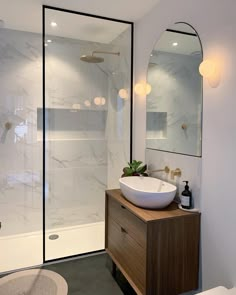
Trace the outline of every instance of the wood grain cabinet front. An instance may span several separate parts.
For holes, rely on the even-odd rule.
[[[124,198],[119,190],[108,190],[106,193],[106,224],[105,243],[106,251],[137,293],[141,295],[176,295],[198,288],[199,237],[200,231],[200,214],[185,212],[178,209],[176,204],[172,204],[167,208],[163,210],[148,210],[139,208],[130,203]]]

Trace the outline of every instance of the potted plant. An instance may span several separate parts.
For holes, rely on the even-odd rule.
[[[123,169],[123,173],[121,177],[134,176],[148,176],[147,171],[146,173],[147,167],[147,165],[142,165],[142,161],[138,161],[134,160],[130,163],[128,163],[128,167],[124,167]]]

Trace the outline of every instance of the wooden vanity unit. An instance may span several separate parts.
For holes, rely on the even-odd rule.
[[[105,244],[106,250],[113,262],[120,270],[134,289],[137,294],[148,295],[177,295],[198,288],[199,250],[200,222],[200,214],[186,212],[178,209],[177,204],[173,203],[165,209],[159,210],[147,210],[135,206],[124,198],[119,189],[106,191],[106,223]]]

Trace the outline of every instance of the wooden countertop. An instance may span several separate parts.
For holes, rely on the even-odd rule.
[[[187,212],[179,209],[177,203],[173,202],[167,207],[163,209],[157,209],[151,210],[138,207],[132,204],[132,203],[125,199],[125,198],[122,194],[120,189],[113,189],[111,190],[106,190],[106,194],[114,199],[124,206],[130,211],[145,222],[150,222],[162,219],[166,219],[193,215],[200,215],[200,213],[196,212]]]

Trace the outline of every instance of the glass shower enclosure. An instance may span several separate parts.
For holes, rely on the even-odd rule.
[[[118,180],[124,167],[131,158],[132,81],[132,23],[84,14],[51,7],[43,6],[43,22],[25,22],[22,30],[17,26],[18,22],[11,22],[3,10],[0,19],[0,177],[0,274],[17,269],[39,265],[46,261],[97,251],[104,249],[104,194],[106,188],[119,188]]]
[[[38,136],[43,137],[44,155],[44,211],[44,260],[47,261],[70,256],[97,251],[104,249],[105,189],[110,188],[117,188],[122,169],[131,158],[131,149],[132,75],[132,27],[131,23],[91,16],[45,6],[44,11],[43,86],[43,109],[38,108],[38,118],[43,117],[42,125],[38,120]]]

